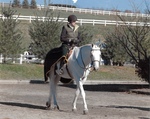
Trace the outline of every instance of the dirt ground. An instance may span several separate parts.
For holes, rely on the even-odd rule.
[[[72,112],[72,103],[75,91],[75,86],[67,86],[59,85],[58,88],[58,96],[57,96],[60,109],[60,111],[56,110],[46,110],[45,108],[45,104],[48,98],[49,94],[49,84],[38,84],[34,83],[32,84],[0,84],[0,119],[150,119],[150,99],[149,95],[131,93],[124,91],[117,90],[113,91],[111,89],[107,90],[102,90],[102,89],[101,85],[91,85],[85,86],[87,104],[88,104],[89,111],[88,115],[83,115],[83,108],[81,95],[79,98],[77,103],[77,107],[78,109],[76,113]]]

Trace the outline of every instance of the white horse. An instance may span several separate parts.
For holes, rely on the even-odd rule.
[[[70,79],[70,78],[75,80],[77,85],[77,88],[73,102],[73,106],[72,110],[75,111],[77,110],[76,103],[77,103],[77,99],[80,93],[81,93],[83,100],[84,109],[83,112],[84,114],[88,113],[88,110],[86,101],[85,96],[85,92],[83,86],[83,85],[86,80],[88,75],[89,75],[91,67],[93,67],[94,70],[98,70],[99,69],[100,59],[100,54],[101,56],[100,48],[97,46],[92,44],[88,44],[80,47],[74,47],[73,51],[71,55],[68,60],[68,61],[63,67],[63,74],[60,75],[55,73],[55,65],[52,66],[50,72],[49,71],[50,85],[50,93],[49,98],[46,104],[47,108],[50,108],[51,106],[51,101],[53,96],[54,106],[55,109],[56,107],[59,111],[59,107],[57,102],[56,93],[56,88],[57,84],[59,81],[61,77]],[[58,66],[60,62],[58,62],[57,64]]]

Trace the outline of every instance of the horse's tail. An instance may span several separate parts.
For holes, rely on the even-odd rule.
[[[46,83],[48,80],[48,76],[50,72],[52,69],[53,66],[55,69],[56,63],[57,63],[61,60],[63,60],[67,61],[66,56],[63,56],[61,57],[56,61],[52,64],[51,65],[47,65],[50,63],[46,62],[46,61],[45,59],[44,66],[44,77]]]

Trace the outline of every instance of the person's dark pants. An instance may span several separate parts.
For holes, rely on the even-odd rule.
[[[68,52],[69,52],[69,46],[65,44],[62,44],[61,49],[62,47],[62,56],[64,56],[65,54],[65,57]]]
[[[66,56],[69,51],[69,46],[65,44],[62,44],[61,49],[62,47],[62,56]],[[60,68],[61,67],[65,64],[65,61],[63,59],[60,64]]]

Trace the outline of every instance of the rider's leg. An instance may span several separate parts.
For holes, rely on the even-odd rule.
[[[56,73],[60,75],[63,74],[63,67],[62,69],[63,65],[67,62],[65,62],[65,58],[64,57],[61,61],[60,59],[59,68],[57,65],[58,69],[57,68]],[[68,51],[67,45],[63,44],[62,47],[62,56],[67,56],[65,55],[69,52]]]
[[[57,68],[56,73],[60,75],[63,74],[63,65],[65,64],[64,59],[63,57],[57,64]]]

